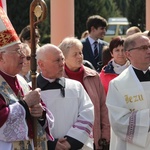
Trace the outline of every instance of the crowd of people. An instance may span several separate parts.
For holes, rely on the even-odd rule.
[[[106,98],[102,84],[99,78],[99,73],[94,70],[90,68],[83,65],[83,55],[82,50],[83,46],[81,42],[81,41],[74,37],[67,37],[69,38],[65,38],[60,44],[59,47],[63,53],[63,54],[65,58],[65,62],[63,75],[64,77],[79,81],[83,86],[91,99],[92,102],[94,106],[95,118],[94,122],[93,131],[94,145],[95,149],[99,149],[103,148],[103,145],[97,144],[100,143],[102,139],[106,141],[108,144],[110,137],[110,128],[107,114],[107,109],[105,103]],[[101,127],[100,129],[100,125],[102,125]]]
[[[150,104],[149,100],[150,95],[149,91],[150,83],[150,41],[149,39],[150,35],[149,31],[142,32],[138,27],[134,26],[129,28],[126,32],[126,37],[114,37],[109,43],[103,40],[107,29],[107,23],[106,19],[98,15],[93,15],[87,18],[86,24],[87,28],[80,38],[72,37],[65,37],[57,46],[49,43],[40,46],[40,34],[37,27],[35,30],[37,73],[36,88],[32,90],[30,69],[31,67],[31,50],[30,29],[29,25],[22,29],[21,33],[17,35],[9,19],[0,7],[0,88],[0,149],[13,150],[32,150],[36,149],[47,150],[120,150],[150,150]],[[35,138],[37,138],[37,147],[35,147]],[[37,128],[36,134],[34,128]],[[6,39],[9,35],[9,40]]]

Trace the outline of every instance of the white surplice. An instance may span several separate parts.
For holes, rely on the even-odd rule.
[[[150,93],[149,89],[150,85],[150,82],[140,82],[136,76],[132,67],[133,66],[130,66],[125,70],[117,77],[110,82],[109,87],[108,94],[106,100],[106,104],[108,108],[109,114],[110,123],[112,128],[111,133],[111,137],[110,150],[150,150],[150,131],[149,133],[150,125]]]
[[[62,97],[60,89],[53,89],[41,91],[41,97],[44,102],[49,109],[50,109],[54,116],[55,120],[54,126],[51,132],[54,138],[61,138],[65,136],[66,135],[74,138],[85,144],[85,146],[89,147],[91,150],[93,146],[93,138],[89,137],[91,133],[93,125],[94,119],[94,107],[88,95],[81,84],[77,81],[68,79],[64,79],[66,80],[65,85],[65,97]]]

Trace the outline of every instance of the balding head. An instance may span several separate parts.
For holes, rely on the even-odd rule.
[[[41,59],[42,60],[46,59],[47,56],[52,55],[56,55],[54,54],[60,51],[61,51],[58,47],[52,44],[46,44],[42,46],[43,47],[38,48],[36,53],[37,57],[36,55],[37,60]]]
[[[141,33],[141,31],[137,26],[133,26],[129,28],[126,32],[126,37],[127,37],[136,33]]]
[[[36,56],[38,65],[41,71],[44,76],[44,77],[52,79],[60,78],[62,75],[64,63],[64,57],[62,51],[56,46],[52,44],[47,44],[43,46],[38,49],[36,54],[38,55]]]
[[[138,33],[134,34],[126,38],[124,44],[124,50],[126,51],[126,55],[127,57],[130,61],[132,65],[136,68],[140,70],[146,71],[150,65],[150,42],[149,38],[145,36],[141,33]]]
[[[136,33],[127,37],[125,40],[123,46],[124,44],[124,50],[127,51],[130,49],[132,49],[133,47],[137,47],[135,46],[139,43],[137,42],[140,42],[140,39],[147,38],[148,40],[148,37],[144,36],[143,33],[139,32],[140,33]]]

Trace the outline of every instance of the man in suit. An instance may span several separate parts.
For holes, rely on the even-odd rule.
[[[87,29],[89,32],[89,36],[81,41],[83,45],[83,51],[84,59],[87,60],[92,63],[92,64],[97,71],[100,72],[101,68],[102,56],[102,50],[104,45],[108,45],[108,43],[104,41],[103,40],[104,36],[106,32],[107,22],[104,18],[98,15],[93,15],[88,18],[86,23]]]

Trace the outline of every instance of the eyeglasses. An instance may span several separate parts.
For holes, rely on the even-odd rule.
[[[30,61],[31,60],[31,56],[27,56],[25,57],[27,61]]]
[[[145,51],[149,49],[150,49],[150,45],[142,45],[142,46],[129,49],[128,51],[130,51],[136,49],[140,49]]]

